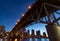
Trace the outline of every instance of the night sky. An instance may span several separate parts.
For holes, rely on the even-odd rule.
[[[0,25],[4,25],[5,26],[5,30],[8,31],[12,30],[14,26],[15,25],[16,25],[17,20],[21,18],[23,13],[24,14],[27,12],[28,8],[28,6],[33,4],[36,0],[0,0]],[[30,26],[25,29],[27,29],[31,30],[31,29],[37,30],[41,30],[41,32],[45,32],[44,31],[46,32],[46,30],[44,26],[46,25],[43,26],[42,24],[38,23],[35,24]],[[32,28],[32,27],[33,27],[34,28]],[[37,27],[38,27],[38,28],[37,29]]]

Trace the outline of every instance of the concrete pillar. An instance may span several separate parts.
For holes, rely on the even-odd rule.
[[[60,36],[59,31],[57,25],[52,23],[47,25],[46,24],[46,29],[48,34],[49,40],[50,41],[60,41],[59,37],[60,39]]]

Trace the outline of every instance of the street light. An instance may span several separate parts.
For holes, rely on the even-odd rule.
[[[17,22],[16,23],[17,25]]]
[[[29,4],[28,8],[31,9],[31,6]]]
[[[24,16],[24,14],[21,15]]]
[[[21,21],[19,20],[18,18],[17,22]]]

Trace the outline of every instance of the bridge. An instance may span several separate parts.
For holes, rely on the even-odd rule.
[[[54,36],[51,35],[54,35],[55,34],[56,35],[58,36],[57,34],[55,34],[55,29],[54,29],[54,25],[56,25],[56,24],[59,25],[58,21],[60,20],[60,17],[59,18],[56,18],[55,13],[60,15],[60,13],[56,11],[60,10],[60,0],[36,0],[36,2],[32,6],[29,7],[28,11],[26,13],[22,15],[22,18],[20,20],[18,20],[17,24],[14,26],[14,28],[11,30],[11,32],[10,32],[10,38],[12,39],[12,38],[15,38],[13,36],[15,36],[16,38],[19,38],[19,36],[22,36],[23,37],[23,35],[22,35],[23,31],[25,29],[25,27],[34,24],[34,23],[43,23],[43,24],[47,24],[46,29],[47,29],[48,34],[50,41],[60,41],[59,39],[59,36],[58,39],[56,37],[54,38]],[[54,39],[52,39],[52,36]],[[55,26],[56,28],[57,26]],[[50,27],[52,27],[51,29]],[[53,31],[53,33],[51,31]],[[51,32],[52,34],[50,34]],[[13,41],[13,40],[10,40]],[[56,12],[54,13],[54,12]],[[57,23],[55,24],[55,23]],[[50,31],[50,30],[52,30]],[[54,31],[53,30],[54,30]],[[56,31],[57,32],[57,31]],[[53,33],[54,33],[54,34]],[[55,39],[55,40],[54,40]]]

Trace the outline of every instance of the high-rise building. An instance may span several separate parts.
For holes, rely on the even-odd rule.
[[[46,37],[46,33],[44,32],[43,31],[43,36]]]
[[[32,28],[31,35],[35,35],[35,33],[33,29]]]
[[[27,29],[27,34],[30,35],[30,31],[28,30]]]
[[[36,30],[36,36],[42,35],[41,34],[39,29],[37,32]]]

